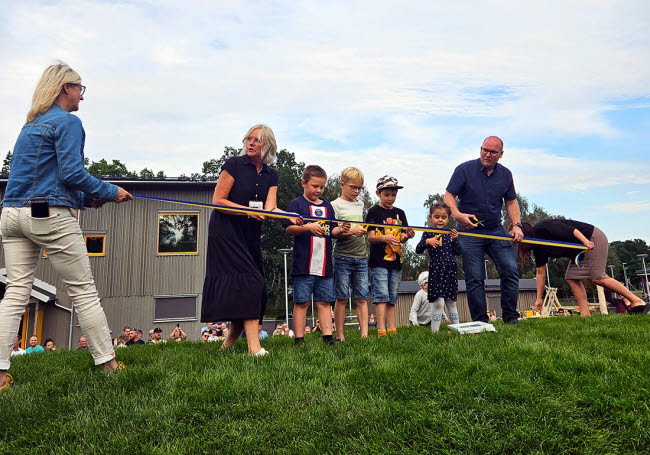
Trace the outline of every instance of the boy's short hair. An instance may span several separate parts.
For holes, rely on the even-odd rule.
[[[360,182],[363,184],[364,180],[364,176],[362,172],[358,168],[352,167],[346,167],[341,173],[341,182],[346,183],[351,181]]]
[[[327,179],[327,175],[324,169],[317,165],[309,165],[304,168],[302,178],[307,183],[311,178],[316,177],[323,178]]]

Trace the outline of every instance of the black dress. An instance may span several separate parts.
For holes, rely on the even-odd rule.
[[[428,232],[423,232],[422,237],[416,248],[416,253],[421,254],[428,250],[430,260],[429,267],[428,290],[428,301],[433,302],[438,298],[443,298],[457,301],[458,286],[457,263],[455,257],[461,255],[461,248],[457,240],[452,241],[450,234],[442,234],[442,245],[436,248],[426,244],[426,240],[435,236],[435,234]]]
[[[211,215],[209,226],[207,260],[201,314],[201,322],[244,319],[262,319],[265,310],[267,298],[267,292],[265,284],[260,240],[261,230],[261,222],[245,216],[231,214],[214,210]],[[278,185],[278,173],[265,164],[258,175],[254,164],[247,155],[231,158],[223,165],[222,170],[226,170],[235,180],[227,199],[235,203],[248,207],[250,201],[265,201],[270,187]]]

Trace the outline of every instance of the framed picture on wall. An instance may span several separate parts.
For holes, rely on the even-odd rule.
[[[158,212],[158,255],[187,254],[198,254],[198,212],[189,213],[185,212]]]

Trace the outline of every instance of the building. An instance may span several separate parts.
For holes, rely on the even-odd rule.
[[[206,260],[208,220],[212,209],[138,198],[123,204],[108,203],[100,210],[89,209],[80,212],[79,221],[84,233],[95,280],[107,319],[116,338],[125,326],[140,328],[146,334],[149,329],[158,326],[163,329],[163,335],[169,334],[178,323],[191,339],[198,339],[200,328],[200,307]],[[35,284],[28,308],[23,317],[20,330],[23,341],[34,333],[41,341],[50,336],[58,346],[76,345],[80,330],[64,285],[53,270],[45,253],[38,263]],[[216,182],[196,182],[174,179],[147,181],[131,180],[111,181],[135,195],[211,203]],[[3,295],[6,272],[3,268],[0,272],[0,291]],[[4,196],[7,180],[0,181],[0,197]],[[4,254],[0,248],[0,267],[4,267]]]
[[[398,293],[398,304],[396,310],[397,326],[409,325],[409,315],[411,306],[415,295],[421,288],[416,281],[401,281]],[[520,312],[529,310],[533,307],[536,300],[536,279],[520,279],[520,289],[517,307]],[[489,311],[495,310],[500,318],[501,317],[500,294],[500,279],[488,279],[486,282],[486,300]],[[471,321],[471,318],[467,301],[466,286],[464,280],[459,280],[458,285],[458,292],[457,305],[459,312],[459,320],[462,322]],[[372,305],[372,311],[374,311],[374,305]]]

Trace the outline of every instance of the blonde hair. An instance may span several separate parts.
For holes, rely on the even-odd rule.
[[[258,124],[251,127],[244,136],[242,142],[244,146],[242,150],[242,155],[246,154],[246,140],[253,131],[260,128],[258,139],[264,138],[264,146],[261,152],[261,158],[263,163],[269,165],[274,161],[277,151],[277,146],[274,134],[271,128],[263,124]]]
[[[32,98],[32,105],[30,110],[27,115],[26,120],[27,123],[32,121],[37,117],[47,111],[52,105],[61,92],[62,87],[66,84],[81,84],[81,79],[78,73],[71,69],[69,65],[63,62],[59,61],[59,63],[47,67],[43,73],[37,85]]]
[[[346,167],[341,173],[341,182],[346,183],[352,181],[364,183],[364,176],[362,172],[358,169],[354,167]]]

